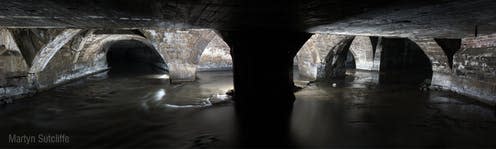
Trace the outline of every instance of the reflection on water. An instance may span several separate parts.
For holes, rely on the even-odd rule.
[[[237,146],[243,137],[239,135],[238,125],[234,108],[225,92],[232,88],[232,76],[230,72],[207,72],[198,74],[199,79],[194,82],[178,84],[170,84],[166,77],[148,76],[132,77],[128,76],[107,78],[104,74],[62,86],[15,103],[0,107],[0,139],[0,148],[25,147],[36,147],[40,144],[31,145],[9,144],[6,140],[9,134],[20,134],[35,135],[40,133],[57,134],[63,133],[71,137],[71,144],[47,145],[40,145],[46,147],[70,147],[85,148],[97,146],[107,148],[111,147],[128,148],[192,148]],[[492,147],[496,146],[496,119],[494,110],[465,97],[447,92],[433,91],[421,91],[416,88],[392,85],[379,87],[368,72],[360,72],[348,77],[345,81],[314,83],[295,93],[297,99],[294,105],[288,136],[296,147],[320,147],[325,146],[348,147],[380,146],[385,147],[397,146],[402,147],[479,146]],[[331,83],[336,83],[334,88]]]

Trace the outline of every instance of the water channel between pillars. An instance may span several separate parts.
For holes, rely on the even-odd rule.
[[[239,146],[245,137],[239,135],[240,129],[232,100],[224,93],[233,88],[231,71],[219,71],[217,72],[200,72],[196,81],[170,85],[167,75],[120,76],[109,76],[105,73],[93,76],[46,91],[25,99],[18,100],[11,104],[0,106],[0,148],[27,147],[67,147],[86,148],[96,146],[106,148],[114,147],[123,148],[167,148],[228,147]],[[324,146],[345,147],[359,147],[368,146],[389,147],[393,146],[406,147],[496,146],[496,115],[493,109],[472,99],[449,92],[431,90],[423,91],[416,86],[391,84],[379,85],[373,72],[350,72],[344,81],[331,82],[309,83],[296,81],[297,85],[305,87],[295,93],[296,99],[293,108],[287,136],[290,144],[296,147],[320,147]],[[47,135],[67,135],[71,140],[68,144],[13,143],[8,140],[13,135],[36,136],[40,134]]]

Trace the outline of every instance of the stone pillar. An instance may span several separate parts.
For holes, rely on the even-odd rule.
[[[28,69],[28,65],[23,57],[21,52],[17,45],[11,32],[7,29],[0,29],[0,104],[2,104],[4,99],[18,97],[28,93],[32,91],[32,87],[27,77]]]
[[[233,67],[234,87],[235,91],[234,96],[237,118],[239,125],[239,131],[241,142],[244,146],[271,145],[282,146],[286,146],[289,133],[289,120],[295,98],[293,93],[294,89],[293,79],[291,74],[293,66],[293,60],[298,50],[309,37],[307,33],[266,30],[248,30],[244,31],[228,32],[223,34],[225,40],[231,48],[231,52],[233,63]]]
[[[298,52],[296,56],[297,61],[298,71],[299,78],[303,81],[312,81],[324,78],[324,69],[327,64],[326,58],[329,54],[334,55],[332,54],[336,52],[332,50],[341,43],[350,36],[327,34],[322,34],[318,33],[313,35],[301,48]],[[329,58],[333,58],[333,56],[329,57]]]
[[[448,86],[450,86],[450,76],[452,71],[449,65],[449,61],[448,58],[441,47],[439,46],[433,38],[411,38],[411,40],[415,42],[424,52],[430,60],[431,61],[433,74],[431,82],[431,86],[444,88]]]
[[[233,58],[233,69],[234,77],[235,97],[236,103],[242,105],[251,105],[255,106],[274,103],[281,105],[292,105],[294,99],[293,90],[292,77],[289,75],[292,70],[294,56],[298,50],[308,37],[307,33],[289,32],[240,31],[238,32],[229,32],[224,35],[231,48],[231,54]]]
[[[295,99],[293,79],[291,75],[294,57],[303,44],[308,40],[310,34],[303,32],[299,26],[293,26],[300,21],[298,17],[293,17],[299,15],[299,1],[274,1],[240,0],[244,7],[239,7],[238,12],[233,14],[234,19],[230,25],[234,30],[223,32],[224,39],[231,48],[231,52],[233,63],[233,69],[234,85],[235,91],[234,95],[237,123],[239,124],[238,131],[241,146],[256,147],[269,147],[273,146],[282,147],[290,145],[290,119],[292,110],[292,106]]]
[[[381,62],[381,58],[383,47],[382,42],[383,38],[382,37],[378,37],[376,46],[374,54],[372,70],[380,71]]]
[[[378,69],[374,69],[373,65],[374,63],[374,51],[372,43],[370,38],[366,36],[356,36],[353,41],[350,47],[350,50],[353,54],[355,60],[356,68],[356,69],[363,70],[373,70],[378,71]]]
[[[325,61],[325,65],[323,71],[319,71],[319,75],[320,79],[335,79],[344,78],[346,74],[346,70],[345,65],[346,58],[349,51],[350,46],[354,38],[353,36],[348,36],[339,41],[330,51],[328,55],[326,56]]]

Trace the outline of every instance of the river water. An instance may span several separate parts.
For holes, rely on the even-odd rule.
[[[228,72],[199,72],[197,81],[171,85],[166,75],[126,76],[109,76],[103,73],[49,90],[28,98],[18,100],[11,104],[0,106],[0,148],[29,147],[42,147],[51,148],[58,147],[89,148],[95,147],[108,148],[199,148],[234,147],[239,145],[240,139],[233,102],[224,93],[232,88],[232,74]],[[291,117],[289,138],[295,147],[364,147],[368,146],[383,147],[451,147],[455,146],[470,147],[496,147],[496,114],[494,109],[469,98],[448,92],[438,91],[421,91],[417,87],[401,85],[378,85],[376,77],[368,72],[355,72],[344,81],[313,83],[296,82],[305,88],[295,93],[296,99]],[[63,134],[71,137],[68,144],[15,143],[9,142],[9,135],[35,136],[40,134],[49,135]]]

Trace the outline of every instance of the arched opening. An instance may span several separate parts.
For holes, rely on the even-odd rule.
[[[353,36],[346,36],[327,34],[315,34],[300,48],[295,57],[293,63],[293,81],[305,84],[308,82],[331,79],[340,79],[345,78],[348,69],[355,70],[357,67],[356,59],[359,57],[349,49],[354,38]]]
[[[404,38],[383,38],[382,44],[383,50],[382,52],[380,70],[381,74],[379,79],[380,83],[385,84],[398,84],[419,85],[426,86],[429,84],[432,77],[432,65],[429,59],[418,45],[412,41],[408,39]]]
[[[132,74],[132,75],[155,74],[163,74],[168,73],[168,68],[165,62],[157,51],[151,46],[139,41],[133,40],[122,40],[113,43],[109,46],[107,52],[106,56],[108,65],[110,69],[108,74],[111,76],[122,75],[127,75]]]
[[[199,59],[197,71],[228,71],[232,69],[232,59],[230,51],[230,48],[220,36],[215,36],[208,44],[202,52]]]
[[[197,70],[197,82],[198,82],[207,86],[211,86],[211,91],[215,91],[216,94],[223,95],[227,93],[227,92],[232,93],[233,89],[233,78],[232,65],[233,65],[231,53],[230,54],[231,49],[227,43],[223,40],[221,36],[215,35],[202,52],[199,56]]]
[[[352,51],[349,51],[346,57],[345,64],[345,68],[348,70],[352,70],[356,69],[356,60],[354,54],[353,55]]]

